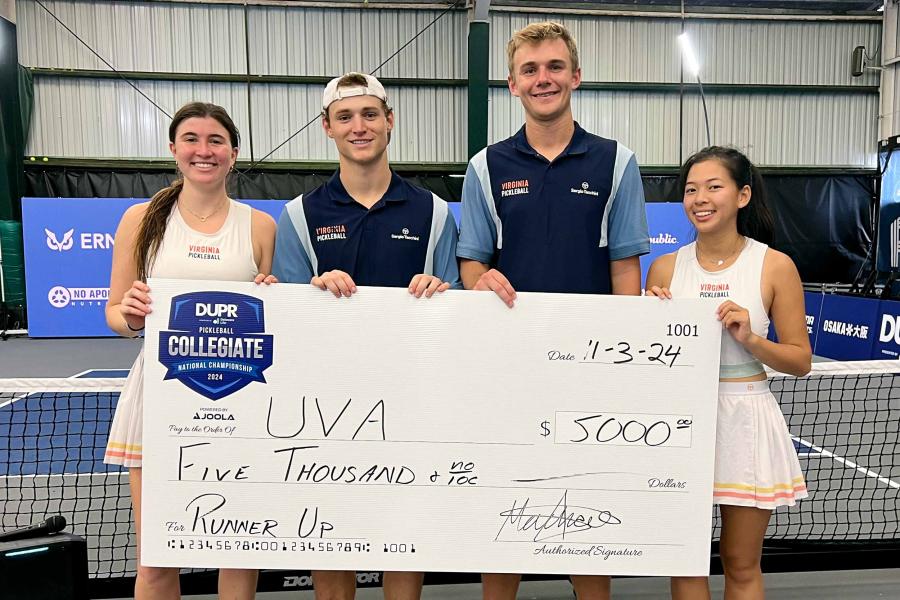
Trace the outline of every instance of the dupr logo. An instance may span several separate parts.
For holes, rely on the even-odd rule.
[[[177,379],[190,389],[211,400],[218,400],[234,393],[253,382],[266,383],[263,372],[272,365],[273,335],[265,333],[264,305],[262,300],[251,296],[230,292],[210,292],[184,293],[172,298],[168,328],[159,333],[159,361],[168,369],[163,379]]]
[[[896,316],[889,314],[884,314],[883,317],[879,334],[879,341],[883,343],[886,342],[892,342],[900,345],[900,316]]]

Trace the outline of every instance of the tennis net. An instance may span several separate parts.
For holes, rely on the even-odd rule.
[[[900,361],[817,363],[811,375],[801,378],[772,374],[770,386],[779,400],[805,474],[810,497],[792,508],[776,510],[766,535],[769,543],[807,546],[900,544],[900,447]],[[135,549],[127,471],[102,463],[107,436],[123,379],[0,379],[0,504],[3,508],[0,529],[6,530],[31,525],[58,513],[65,517],[72,532],[86,538],[89,546],[89,571],[97,598],[96,581],[131,579],[135,574]],[[719,539],[719,517],[713,522],[713,539]]]

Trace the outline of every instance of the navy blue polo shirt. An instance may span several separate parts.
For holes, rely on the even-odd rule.
[[[369,209],[355,201],[341,183],[339,170],[322,186],[289,202],[279,218],[272,272],[281,282],[309,283],[313,276],[337,269],[348,273],[357,285],[407,287],[414,275],[422,273],[434,275],[456,287],[460,286],[456,255],[457,231],[455,222],[449,212],[446,202],[430,192],[414,185],[393,173],[390,185],[384,196]]]
[[[499,269],[519,291],[598,293],[611,293],[610,262],[650,252],[642,182],[633,152],[617,142],[588,133],[576,123],[573,137],[565,150],[551,162],[539,154],[527,142],[524,125],[513,137],[487,147],[472,158],[468,166],[463,188],[460,235],[457,255],[461,258],[474,260]]]

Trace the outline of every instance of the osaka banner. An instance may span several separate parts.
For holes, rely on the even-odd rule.
[[[878,319],[879,300],[867,298],[830,294],[823,297],[814,351],[817,355],[838,360],[868,360],[872,358],[873,347]]]
[[[22,202],[28,331],[30,337],[93,337],[114,335],[106,326],[104,309],[108,298],[110,271],[115,230],[121,217],[129,206],[147,200],[130,198],[23,198]],[[278,218],[285,201],[250,201],[245,202]]]
[[[888,153],[882,153],[880,159],[884,174],[882,178],[876,261],[876,269],[881,272],[900,272],[900,151],[894,150],[898,155],[893,157]],[[883,168],[886,160],[887,168]]]

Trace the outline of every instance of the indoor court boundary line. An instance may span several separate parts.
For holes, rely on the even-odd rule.
[[[7,401],[0,404],[0,410],[10,405],[19,400],[26,399],[35,394],[39,394],[41,392],[25,392],[22,396],[17,398],[13,398]]]
[[[867,476],[875,478],[882,483],[896,489],[900,489],[900,483],[896,482],[889,478],[883,476],[878,473],[847,459],[841,457],[798,436],[791,435],[792,439],[801,443],[818,452],[820,456],[828,457],[835,461],[855,470]]]
[[[85,379],[89,375],[93,373],[102,373],[119,372],[123,373],[122,379],[130,372],[131,368],[119,368],[117,367],[101,368],[93,368],[87,369],[81,372],[68,376],[67,379]],[[117,379],[121,377],[113,377]]]

